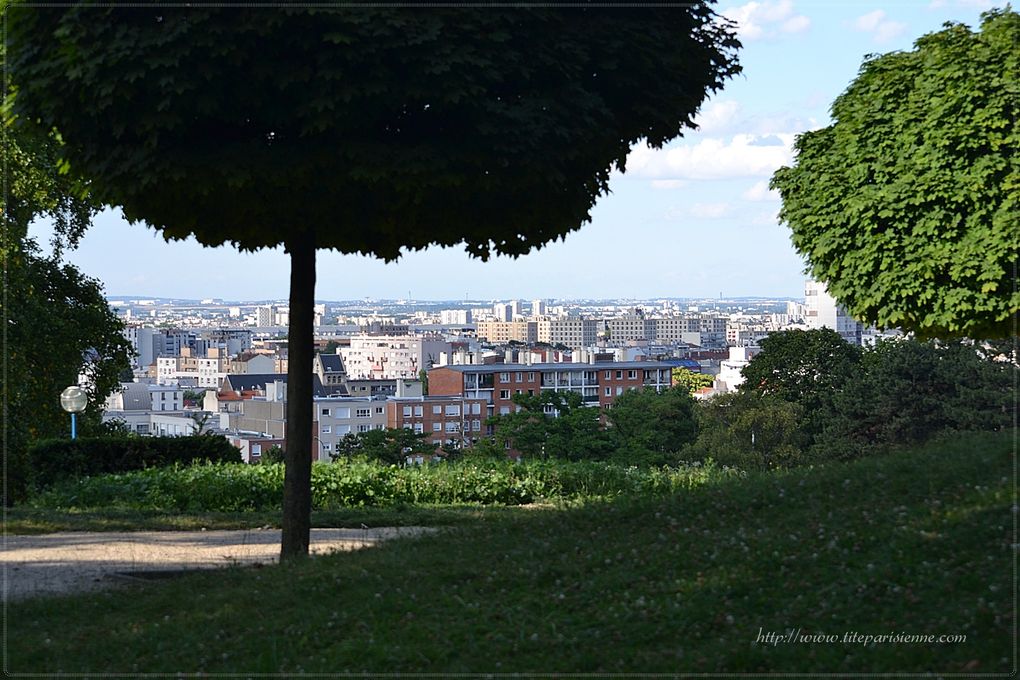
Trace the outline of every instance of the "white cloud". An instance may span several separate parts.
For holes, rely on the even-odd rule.
[[[672,179],[668,180],[651,180],[651,186],[656,189],[674,189],[686,186],[688,182],[684,180],[679,180]]]
[[[711,101],[696,115],[694,121],[699,127],[699,132],[708,133],[726,129],[729,124],[734,120],[741,106],[735,101],[729,100],[727,101]]]
[[[886,19],[886,13],[882,10],[877,10],[863,15],[857,18],[854,23],[854,27],[860,31],[872,34],[873,41],[879,43],[886,42],[898,36],[904,32],[907,27],[905,23],[892,21]]]
[[[654,179],[702,180],[747,177],[769,177],[778,168],[792,163],[792,145],[795,135],[791,133],[775,133],[770,135],[738,134],[729,139],[709,138],[692,145],[654,150],[645,145],[639,145],[632,150],[627,161],[628,175]]]
[[[768,37],[773,37],[779,33],[797,33],[806,30],[810,25],[810,19],[803,15],[793,15],[793,0],[765,0],[761,2],[755,1],[723,10],[721,14],[735,22],[738,37],[745,42]]]
[[[692,216],[700,218],[717,219],[727,216],[731,210],[731,206],[727,203],[696,203],[691,207],[690,212]]]
[[[767,201],[776,201],[780,200],[779,192],[768,189],[768,180],[762,180],[757,182],[751,187],[747,191],[743,192],[742,196],[745,200],[758,202]]]

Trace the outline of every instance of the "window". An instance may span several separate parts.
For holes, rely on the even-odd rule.
[[[347,434],[351,432],[351,425],[335,425],[334,433],[338,435],[342,435]]]
[[[623,379],[622,378],[622,371],[617,370],[615,376],[617,380]]]
[[[447,405],[445,408],[445,416],[460,416],[460,405]]]
[[[610,387],[605,387],[604,390],[604,395],[607,396],[611,396],[612,394],[612,388]]]
[[[331,432],[331,426],[329,425],[323,425],[321,429],[321,434],[330,434]]]
[[[410,406],[407,406],[403,407],[403,416],[406,417],[411,417],[412,413],[412,407]]]
[[[528,391],[528,395],[530,396],[534,396],[534,391],[533,389],[529,389]]]
[[[611,371],[606,371],[605,374],[605,378],[606,380],[610,380],[611,378]]]
[[[331,444],[328,442],[323,442],[322,444],[322,448],[324,452],[332,450],[331,449]]]
[[[623,394],[624,390],[624,388],[622,387],[617,387],[616,390],[616,395],[618,396]]]
[[[339,408],[335,409],[334,416],[337,419],[349,419],[351,416],[351,410],[348,406],[344,408]]]
[[[434,432],[441,432],[442,430],[442,423],[436,422],[434,422],[432,428]]]
[[[413,427],[415,433],[419,434],[423,433],[423,424],[421,423],[415,423]]]
[[[366,432],[370,431],[371,427],[371,425],[365,424],[358,426],[358,432]]]
[[[510,398],[510,394],[509,390],[501,390],[500,393],[500,399],[501,399],[505,400]]]
[[[321,415],[326,416],[330,416],[330,409],[328,408],[322,408],[321,411]]]
[[[500,407],[500,415],[507,415],[511,412],[509,407]]]
[[[460,423],[453,421],[448,421],[445,425],[445,430],[447,433],[456,432],[460,432]]]
[[[474,415],[480,415],[481,411],[481,405],[478,403],[475,403],[471,404],[471,414]]]
[[[522,382],[523,380],[523,373],[521,372],[516,372],[515,375],[515,382]]]
[[[637,376],[637,371],[635,370],[629,370],[628,373],[628,379],[635,379]]]
[[[383,414],[384,412],[384,407],[376,407],[375,412],[377,414]]]
[[[481,427],[481,421],[479,420],[473,420],[471,424],[472,430],[476,432],[480,431]]]
[[[534,372],[530,372],[529,371],[527,380],[532,383],[535,379],[535,374]]]
[[[423,407],[421,406],[415,406],[414,409],[414,416],[417,417],[423,417]]]
[[[356,410],[356,417],[361,418],[365,418],[370,417],[371,413],[371,409],[367,408],[360,408]]]
[[[442,412],[442,407],[439,405],[434,405],[432,411],[434,415],[440,415]]]
[[[509,383],[510,381],[510,373],[508,372],[503,372],[499,374],[499,378],[500,382]]]

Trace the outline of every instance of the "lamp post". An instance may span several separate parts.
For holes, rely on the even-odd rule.
[[[71,414],[71,438],[73,441],[76,437],[76,414],[84,410],[87,404],[87,395],[79,386],[68,386],[61,394],[60,399],[62,408],[67,412]]]

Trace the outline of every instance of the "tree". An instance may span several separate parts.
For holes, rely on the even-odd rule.
[[[694,413],[695,402],[687,387],[677,386],[659,393],[650,388],[639,390],[630,390],[617,397],[607,415],[611,434],[617,450],[615,455],[627,462],[660,465],[676,462],[678,453],[687,445],[695,440],[697,431]]]
[[[1020,189],[1020,132],[1015,123],[1016,75],[1020,70],[1020,16],[1008,9],[985,12],[980,33],[953,24],[917,40],[913,51],[868,57],[855,80],[832,106],[833,125],[797,137],[795,166],[778,169],[770,185],[782,195],[780,219],[790,226],[795,249],[807,258],[812,272],[853,316],[881,326],[898,326],[924,336],[1004,337],[1017,334],[1020,294],[1015,286],[1020,240],[1017,218]]]
[[[860,368],[834,396],[830,406],[823,414],[824,427],[816,438],[814,452],[824,458],[852,458],[876,449],[922,443],[940,432],[994,430],[1010,427],[1013,416],[1014,383],[1017,367],[1010,363],[983,358],[973,344],[897,339],[882,342],[864,352]]]
[[[771,396],[750,392],[737,392],[714,396],[698,405],[697,414],[699,432],[697,441],[682,454],[704,460],[710,458],[718,463],[748,469],[770,469],[795,465],[801,460],[804,442],[801,426],[803,410],[800,405]]]
[[[674,368],[672,371],[672,381],[674,386],[682,386],[692,395],[702,388],[707,387],[711,387],[714,381],[711,375],[696,372],[683,368]]]
[[[583,405],[582,397],[577,392],[559,392],[547,391],[537,395],[515,394],[511,401],[521,409],[511,413],[497,416],[489,420],[494,427],[494,437],[501,446],[509,445],[527,457],[542,458],[560,458],[570,460],[602,459],[608,456],[613,446],[601,428],[599,409]]]
[[[805,414],[805,432],[813,435],[818,426],[814,419],[831,401],[832,397],[859,368],[861,349],[849,343],[833,330],[822,328],[809,330],[794,330],[772,333],[760,341],[761,350],[742,371],[745,380],[738,389],[742,392],[751,392],[763,396],[768,396],[799,405]]]
[[[82,435],[103,432],[101,416],[105,400],[119,385],[120,374],[129,367],[130,346],[122,332],[123,324],[108,306],[99,283],[60,259],[65,248],[74,248],[99,208],[88,193],[88,185],[58,160],[62,141],[56,132],[28,125],[17,125],[10,105],[16,93],[8,90],[2,111],[3,151],[8,191],[0,199],[3,203],[3,239],[0,250],[3,260],[3,354],[5,361],[2,388],[5,413],[0,426],[8,464],[8,502],[16,499],[19,483],[27,474],[26,447],[39,439],[69,436],[70,418],[60,405],[59,395],[67,386],[78,384],[81,376],[89,400],[85,411],[77,417]],[[53,253],[45,257],[38,244],[27,236],[30,222],[42,217],[54,223]]]
[[[426,433],[417,433],[407,428],[386,428],[355,434],[347,434],[337,445],[337,454],[332,456],[334,461],[342,457],[348,458],[357,455],[389,465],[403,465],[408,456],[432,456],[436,449]]]
[[[282,558],[308,554],[311,499],[310,482],[312,318],[317,247],[396,260],[402,250],[461,244],[483,260],[494,252],[518,257],[582,226],[615,167],[624,170],[628,151],[640,138],[657,148],[687,128],[705,97],[738,71],[732,29],[701,3],[666,8],[410,8],[308,8],[293,4],[269,11],[211,6],[108,8],[81,5],[43,10],[9,8],[11,72],[26,96],[17,100],[27,115],[57,127],[65,137],[68,160],[91,177],[103,201],[121,207],[129,221],[144,221],[175,240],[192,235],[208,247],[230,242],[245,251],[282,244],[291,257],[288,402]]]

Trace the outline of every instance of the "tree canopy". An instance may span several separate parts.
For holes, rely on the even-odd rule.
[[[1020,296],[1015,284],[1020,240],[1017,221],[1020,186],[1020,132],[1016,125],[1016,75],[1020,70],[1020,16],[1008,9],[985,13],[979,33],[956,23],[916,41],[914,50],[869,57],[848,89],[833,102],[831,126],[800,135],[796,142],[796,165],[777,170],[771,184],[782,196],[780,219],[790,225],[794,247],[808,259],[813,277],[826,283],[829,291],[853,316],[884,327],[902,327],[923,336],[1000,337],[1016,333]]]
[[[464,243],[471,253],[520,255],[581,227],[615,166],[624,167],[628,151],[640,138],[657,147],[682,133],[706,97],[739,70],[734,57],[738,43],[704,3],[672,8],[392,8],[322,9],[293,6],[269,9],[220,8],[198,4],[187,8],[77,6],[10,10],[11,73],[24,94],[16,104],[26,115],[57,127],[67,142],[67,158],[92,179],[103,201],[123,207],[125,217],[159,227],[167,238],[194,236],[206,246],[229,242],[245,250],[286,244],[296,229],[313,231],[315,246],[396,259],[402,249]]]

